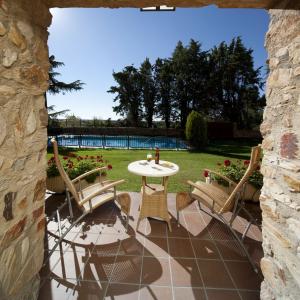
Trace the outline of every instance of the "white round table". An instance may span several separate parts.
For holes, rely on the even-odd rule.
[[[179,172],[179,166],[171,162],[160,160],[159,164],[155,164],[154,159],[149,162],[146,160],[142,160],[133,162],[128,165],[128,171],[134,174],[142,177],[142,187],[141,191],[142,195],[142,202],[140,210],[140,213],[137,225],[137,230],[141,219],[148,217],[158,218],[167,222],[170,232],[171,230],[171,226],[170,219],[168,211],[167,198],[167,189],[168,177],[174,175]],[[162,184],[147,184],[147,177],[162,177]]]
[[[128,167],[128,171],[136,175],[142,176],[145,177],[168,177],[174,175],[178,173],[179,169],[178,165],[175,164],[170,162],[160,160],[159,164],[155,164],[155,163],[154,159],[149,162],[145,160],[139,160],[141,161],[136,161],[129,164]]]

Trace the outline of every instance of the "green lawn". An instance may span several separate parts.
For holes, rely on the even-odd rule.
[[[180,167],[180,171],[174,176],[170,176],[168,191],[173,192],[187,190],[187,186],[185,183],[188,179],[193,180],[203,180],[203,168],[218,169],[217,162],[223,163],[225,159],[237,160],[235,159],[249,159],[251,147],[259,142],[250,140],[251,141],[220,141],[212,143],[203,151],[160,151],[160,159],[170,161],[175,163]],[[132,191],[139,191],[141,184],[141,178],[128,172],[127,167],[130,162],[147,158],[146,157],[147,153],[152,153],[154,157],[154,151],[144,150],[132,150],[114,149],[110,150],[106,149],[86,149],[82,150],[74,149],[62,149],[61,147],[60,151],[62,154],[68,151],[76,152],[79,155],[103,155],[103,158],[109,161],[113,168],[108,175],[110,179],[126,179],[126,183],[121,186],[121,190]],[[49,149],[48,158],[51,156],[52,149]],[[155,183],[158,180],[153,178],[151,182]]]

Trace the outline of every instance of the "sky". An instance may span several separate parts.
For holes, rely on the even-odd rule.
[[[121,118],[112,111],[114,95],[106,92],[114,83],[112,71],[120,71],[127,65],[134,64],[137,68],[147,56],[153,63],[158,57],[165,58],[170,57],[178,41],[181,40],[186,46],[191,38],[201,42],[203,50],[208,50],[223,41],[230,42],[232,38],[240,36],[247,47],[253,49],[255,67],[265,66],[267,56],[264,46],[264,37],[268,28],[269,18],[267,11],[252,9],[220,9],[213,6],[201,8],[182,9],[177,8],[175,12],[141,12],[137,9],[94,9],[81,8],[61,9],[55,8],[51,10],[53,17],[52,25],[49,29],[49,55],[55,55],[57,61],[63,61],[65,66],[55,70],[62,75],[57,79],[67,82],[79,80],[85,83],[83,91],[48,96],[48,105],[55,105],[56,110],[70,109],[70,113],[85,119],[97,118],[106,119],[110,118],[115,119]]]

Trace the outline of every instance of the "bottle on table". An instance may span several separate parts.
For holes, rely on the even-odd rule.
[[[155,157],[155,164],[159,164],[159,148],[156,148]]]

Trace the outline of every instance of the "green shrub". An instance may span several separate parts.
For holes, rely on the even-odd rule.
[[[195,111],[192,111],[188,116],[186,124],[185,134],[186,132],[186,138],[190,143],[193,147],[199,148],[204,147],[207,143],[207,124],[206,120],[203,115]]]

